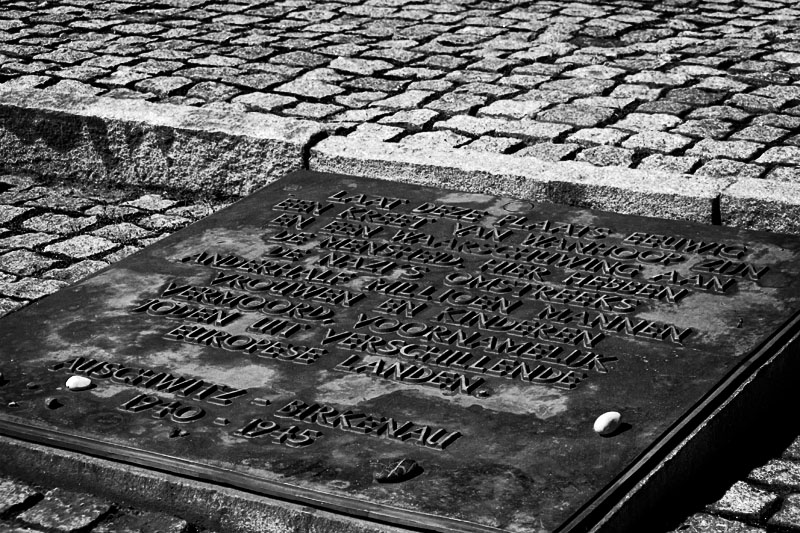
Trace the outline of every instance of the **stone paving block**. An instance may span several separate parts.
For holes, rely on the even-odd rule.
[[[707,511],[717,514],[728,515],[737,518],[756,520],[764,518],[778,505],[780,498],[778,494],[760,489],[742,481],[736,481],[721,499],[707,506]]]
[[[788,130],[764,125],[753,125],[734,133],[730,138],[736,140],[752,141],[764,144],[774,142],[790,133]]]
[[[169,209],[164,213],[167,215],[174,215],[188,218],[193,220],[197,220],[204,218],[221,209],[231,204],[233,202],[222,202],[218,203],[202,202],[201,202],[188,205],[175,207]]]
[[[38,187],[34,189],[42,190],[43,194],[25,201],[25,205],[45,207],[51,209],[57,209],[71,211],[80,211],[96,203],[93,199],[85,197],[78,191],[70,187],[62,187],[55,185],[51,185],[47,187]]]
[[[27,212],[31,211],[33,209],[30,207],[20,207],[8,205],[0,205],[0,224],[6,224],[13,221],[13,220]]]
[[[138,220],[137,224],[147,229],[155,231],[174,231],[183,227],[191,223],[191,220],[187,218],[173,215],[160,214],[156,213]]]
[[[50,213],[46,213],[26,220],[21,224],[23,228],[34,231],[56,233],[62,235],[68,235],[76,233],[96,223],[98,218],[92,216],[86,217],[76,217],[67,215]]]
[[[670,131],[693,137],[716,139],[721,139],[727,136],[736,127],[731,123],[726,121],[715,119],[699,119],[695,120],[687,120]]]
[[[334,99],[337,103],[343,106],[356,109],[364,107],[375,101],[385,99],[388,95],[388,93],[381,91],[361,91],[343,95],[336,96]]]
[[[118,245],[107,239],[90,235],[79,235],[63,241],[48,245],[44,248],[44,252],[49,253],[62,254],[74,259],[81,259],[109,251]]]
[[[792,443],[783,453],[781,456],[781,458],[796,460],[800,459],[800,436],[798,436]]]
[[[533,157],[547,161],[560,161],[568,158],[576,153],[580,149],[579,145],[572,143],[559,144],[549,143],[538,143],[525,148],[515,153],[516,156]]]
[[[84,260],[64,268],[54,269],[48,271],[44,273],[43,278],[48,279],[52,279],[65,282],[72,284],[109,265],[109,263],[102,261],[88,260]]]
[[[426,108],[434,110],[446,115],[450,115],[469,114],[472,110],[484,105],[487,100],[486,96],[457,92],[455,93],[448,93],[438,99],[425,104]]]
[[[30,509],[19,515],[19,520],[34,526],[65,533],[69,533],[90,527],[98,521],[112,509],[110,503],[87,494],[72,492],[57,488],[48,492],[43,500]]]
[[[507,195],[539,201],[549,201],[632,214],[639,214],[667,218],[711,222],[712,206],[720,192],[731,181],[698,177],[683,177],[651,171],[597,167],[589,164],[569,161],[553,163],[530,158],[460,149],[450,150],[427,150],[390,143],[355,141],[342,137],[328,137],[311,149],[310,169],[328,172],[343,172],[376,178],[491,194]]]
[[[614,89],[610,94],[611,97],[622,99],[630,99],[644,101],[652,101],[657,99],[663,91],[662,89],[639,84],[623,84],[614,88]]]
[[[769,170],[764,177],[766,179],[776,181],[782,181],[800,183],[800,171],[797,167],[781,166],[776,166]]]
[[[474,117],[466,115],[458,115],[435,123],[433,128],[440,129],[450,129],[459,133],[477,136],[495,132],[507,122],[503,119],[484,117]]]
[[[613,117],[615,113],[614,109],[606,108],[587,107],[565,104],[550,108],[537,114],[537,119],[541,121],[548,122],[565,123],[580,127],[595,127]]]
[[[719,517],[712,515],[699,513],[689,517],[682,525],[669,533],[766,533],[766,529],[753,526],[740,522]]]
[[[708,161],[696,170],[695,175],[700,175],[714,177],[751,178],[760,178],[764,172],[765,168],[761,166],[723,159]]]
[[[800,127],[800,117],[783,114],[778,114],[770,113],[768,114],[760,115],[753,118],[751,124],[755,126],[762,125],[791,130]]]
[[[84,211],[84,214],[113,221],[122,219],[141,212],[141,210],[131,206],[109,205],[96,205]]]
[[[411,131],[420,131],[435,120],[439,115],[439,113],[430,109],[417,109],[415,110],[409,110],[399,111],[389,116],[384,117],[379,120],[379,124],[384,124],[401,127]]]
[[[757,113],[773,113],[779,111],[787,103],[788,99],[782,98],[774,98],[758,96],[751,94],[736,94],[729,99],[727,103],[745,110]]]
[[[109,522],[102,523],[96,527],[92,529],[92,533],[178,533],[184,533],[189,529],[189,525],[187,521],[176,517],[161,513],[128,511],[115,517]]]
[[[584,161],[599,166],[613,166],[628,167],[633,164],[635,152],[631,149],[608,146],[596,146],[596,147],[585,149],[576,156],[577,161]]]
[[[266,93],[255,92],[237,96],[232,99],[232,103],[240,103],[250,110],[262,112],[270,112],[274,110],[288,105],[297,102],[297,99],[289,96]]]
[[[4,184],[19,190],[26,189],[33,186],[37,181],[31,176],[19,174],[0,174],[0,183]]]
[[[400,144],[412,147],[428,147],[432,149],[444,148],[442,149],[455,148],[461,146],[471,141],[471,138],[457,134],[451,131],[441,130],[440,131],[416,133],[401,139]]]
[[[128,100],[121,101],[101,97],[65,99],[56,95],[30,91],[21,92],[0,92],[0,150],[6,154],[5,167],[10,170],[79,178],[91,176],[97,181],[155,185],[176,189],[189,188],[228,194],[245,194],[270,181],[302,166],[303,151],[313,137],[322,133],[323,127],[310,122],[253,113],[234,113]]]
[[[29,277],[14,281],[4,281],[0,278],[0,295],[20,299],[35,300],[52,293],[69,284],[55,280],[44,280]]]
[[[40,272],[48,268],[58,261],[27,250],[16,250],[0,255],[0,270],[13,274],[21,276],[29,276]]]
[[[101,227],[92,231],[91,234],[100,237],[116,242],[123,243],[128,243],[141,238],[151,237],[153,232],[128,222],[121,222],[123,223],[114,224]]]
[[[431,91],[425,91],[416,90],[412,91],[407,91],[398,95],[370,103],[371,106],[384,107],[396,109],[413,109],[422,105],[423,102],[430,99],[435,94]]]
[[[687,151],[687,155],[696,156],[705,159],[726,158],[738,160],[746,160],[752,158],[757,152],[763,148],[763,145],[747,141],[720,141],[709,139],[703,139]],[[760,158],[756,161],[761,163],[765,162]]]
[[[631,135],[631,133],[611,128],[584,128],[570,135],[567,140],[584,146],[607,145],[616,145]]]
[[[41,493],[26,483],[3,477],[0,480],[0,515],[5,517],[18,512],[31,505],[42,497]],[[5,307],[0,299],[0,316],[6,314],[11,311],[3,312]]]
[[[737,180],[721,193],[720,200],[721,218],[723,225],[785,233],[797,233],[800,229],[800,184],[781,182],[761,179],[743,178]],[[785,483],[800,486],[800,465],[778,462],[753,471],[748,478],[753,481],[770,485]]]
[[[544,83],[539,88],[543,90],[561,91],[572,94],[585,96],[592,95],[598,95],[614,85],[614,82],[610,80],[598,80],[582,78],[570,78],[568,79],[556,80]]]
[[[654,130],[666,130],[680,124],[681,119],[673,115],[659,114],[632,113],[612,125],[616,128],[640,132]]]
[[[756,161],[757,163],[795,165],[795,166],[800,165],[800,147],[794,146],[775,146],[767,149]]]
[[[522,141],[521,140],[507,137],[497,137],[486,135],[484,135],[462,148],[473,150],[500,153],[506,153],[520,145]]]
[[[621,143],[621,147],[637,150],[641,150],[651,152],[659,152],[669,154],[681,150],[693,142],[691,139],[682,135],[660,131],[646,131],[635,134]]]
[[[157,76],[157,77],[146,79],[136,83],[135,87],[145,92],[149,92],[161,97],[170,95],[183,88],[187,87],[193,83],[191,79],[179,76]]]
[[[7,298],[0,296],[0,318],[25,306],[28,302],[25,300],[15,300]],[[1,279],[0,283],[2,283]]]
[[[10,249],[21,248],[32,249],[37,246],[59,239],[61,236],[55,234],[41,233],[22,233],[14,235],[4,235],[0,240],[0,249]]]
[[[365,123],[359,125],[353,133],[348,134],[347,138],[357,138],[367,140],[390,141],[397,140],[405,131],[403,128],[399,127],[370,123]]]
[[[394,67],[392,64],[385,61],[377,60],[371,60],[354,58],[338,57],[330,63],[329,67],[333,69],[355,74],[371,76],[377,72],[388,70]]]
[[[653,154],[643,159],[639,164],[637,168],[644,170],[655,170],[683,174],[689,173],[693,169],[700,163],[700,159],[695,157],[679,156],[672,156],[660,154]]]
[[[536,121],[534,120],[523,119],[512,121],[497,121],[494,132],[510,136],[537,141],[552,141],[573,129],[570,125]]]
[[[104,256],[104,260],[110,263],[113,263],[121,260],[128,256],[141,250],[143,247],[137,246],[127,245],[109,254]]]
[[[342,106],[320,103],[314,103],[300,102],[294,106],[284,109],[284,114],[309,119],[323,119],[336,113],[344,109]]]
[[[800,531],[800,494],[789,494],[784,498],[780,508],[768,521],[768,525],[780,528],[783,530]]]

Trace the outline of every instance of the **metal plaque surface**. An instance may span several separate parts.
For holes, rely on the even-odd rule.
[[[551,531],[563,526],[624,479],[633,479],[686,416],[794,316],[798,306],[800,240],[793,237],[621,215],[336,175],[298,172],[75,285],[0,320],[0,431],[68,448],[254,490],[264,494],[404,526],[442,531]],[[613,410],[622,414],[622,425],[601,437],[592,427],[599,415]],[[68,390],[67,379],[81,389],[81,376],[92,380],[87,389]]]

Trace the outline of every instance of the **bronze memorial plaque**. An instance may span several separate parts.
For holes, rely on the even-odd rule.
[[[527,201],[306,171],[291,174],[232,206],[88,278],[0,321],[0,433],[190,476],[388,524],[432,531],[578,531],[612,507],[712,411],[748,372],[793,337],[800,300],[800,238],[600,212]],[[613,410],[622,414],[622,426],[601,437],[592,427],[599,415]],[[66,381],[74,375],[92,380],[87,390],[67,390]]]

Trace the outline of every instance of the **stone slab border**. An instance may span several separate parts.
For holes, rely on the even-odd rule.
[[[3,155],[2,165],[10,172],[29,172],[48,177],[61,177],[84,181],[141,185],[233,195],[245,195],[291,171],[302,168],[306,151],[312,140],[323,134],[324,129],[316,123],[263,114],[152,103],[141,100],[80,96],[31,89],[23,91],[0,91],[0,151]]]
[[[507,195],[534,201],[543,201],[628,214],[711,223],[715,221],[716,204],[721,191],[730,184],[729,180],[611,167],[599,167],[579,162],[548,162],[528,157],[480,152],[462,149],[418,148],[395,143],[363,141],[341,137],[329,137],[312,147],[309,164],[311,170],[347,174],[497,195]]]

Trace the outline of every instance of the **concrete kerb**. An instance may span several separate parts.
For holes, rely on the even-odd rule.
[[[508,196],[630,214],[709,223],[713,223],[715,206],[721,192],[733,180],[688,176],[658,172],[595,166],[578,162],[548,162],[532,158],[457,149],[424,149],[379,141],[368,142],[340,137],[328,137],[311,148],[310,170],[343,173],[466,191]]]
[[[231,195],[245,195],[291,171],[303,168],[305,154],[311,141],[324,133],[325,129],[317,123],[258,113],[248,113],[98,97],[75,96],[32,89],[0,91],[0,150],[4,155],[5,171],[31,173],[97,182],[149,185],[179,190],[184,189]]]
[[[729,226],[796,234],[800,234],[800,184],[752,178],[742,178],[737,180],[722,192],[720,200],[722,223]]]

